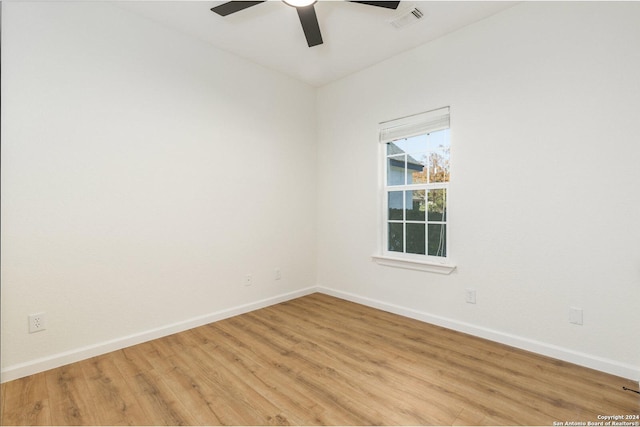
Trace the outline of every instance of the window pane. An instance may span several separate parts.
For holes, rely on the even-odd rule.
[[[387,158],[387,185],[405,185],[405,173],[406,169],[405,164],[405,155],[395,156]]]
[[[428,147],[429,153],[427,164],[428,163],[429,169],[429,182],[449,182],[450,178],[450,150],[449,135],[450,129],[429,133]]]
[[[406,241],[407,247],[406,252],[416,254],[425,254],[425,224],[406,223],[406,234],[407,232]]]
[[[436,151],[440,150],[444,148],[448,148],[450,145],[449,139],[450,129],[444,129],[442,130],[433,132],[428,134],[428,138],[427,143],[428,146],[427,151]]]
[[[419,221],[425,221],[426,202],[425,197],[425,190],[414,190],[405,192],[406,212],[406,220]]]
[[[446,225],[442,224],[428,224],[428,255],[446,257]]]
[[[434,190],[429,190],[427,203],[428,209],[428,221],[446,221],[446,189],[436,189]]]
[[[428,160],[429,172],[429,182],[449,182],[450,178],[449,157],[449,149],[436,151],[429,154]]]
[[[388,220],[403,220],[403,212],[404,208],[403,201],[403,191],[389,191],[388,194]]]
[[[386,144],[387,148],[387,153],[386,151],[387,156],[395,155],[404,154],[405,152],[399,144],[399,141],[393,141],[395,142],[390,142]]]
[[[403,233],[403,223],[388,223],[388,251],[403,252],[403,242],[404,238]]]
[[[394,141],[388,144],[387,154],[410,153],[408,154],[427,151],[428,135],[424,134],[404,139]],[[392,145],[395,147],[390,147]]]
[[[420,184],[427,183],[427,172],[428,158],[427,154],[423,153],[415,153],[417,154],[407,155],[407,167],[406,171],[407,175],[407,184]]]

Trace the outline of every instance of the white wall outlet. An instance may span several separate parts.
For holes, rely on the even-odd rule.
[[[281,270],[280,268],[276,268],[274,271],[274,279],[276,280],[280,280],[282,277]]]
[[[574,307],[570,307],[569,310],[569,322],[573,324],[579,325],[583,325],[583,310],[580,308]]]
[[[253,279],[251,274],[248,274],[244,276],[244,282],[243,280],[244,286],[251,286],[253,283]]]
[[[46,318],[45,313],[35,313],[37,314],[32,314],[28,316],[29,328],[29,333],[33,333],[45,330],[46,328]]]
[[[476,290],[467,288],[466,290],[465,288],[465,301],[470,304],[476,304]]]

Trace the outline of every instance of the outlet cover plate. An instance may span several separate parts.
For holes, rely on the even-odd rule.
[[[46,329],[46,320],[45,313],[36,313],[28,316],[29,326],[29,333],[33,333],[42,331]]]
[[[476,290],[467,288],[466,290],[465,288],[465,301],[470,304],[476,304]]]
[[[569,322],[573,324],[579,325],[583,325],[583,310],[580,308],[574,307],[570,307],[569,312]]]
[[[244,286],[252,286],[253,282],[253,278],[251,274],[246,274],[244,277],[243,284],[244,282]]]

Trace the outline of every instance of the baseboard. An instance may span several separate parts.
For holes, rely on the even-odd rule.
[[[0,382],[2,383],[34,374],[118,350],[152,340],[160,338],[207,324],[276,304],[313,293],[319,290],[315,287],[310,287],[249,303],[218,311],[161,327],[112,340],[56,354],[27,362],[6,367],[0,373]]]
[[[630,365],[533,340],[432,314],[321,286],[317,286],[287,293],[193,318],[151,330],[105,342],[64,352],[5,368],[0,373],[2,383],[121,349],[190,329],[300,297],[316,292],[319,292],[339,298],[443,327],[487,339],[496,342],[608,373],[640,382],[640,367]]]
[[[332,296],[382,310],[475,336],[571,363],[636,381],[640,381],[640,367],[631,365],[565,348],[483,327],[428,313],[365,297],[354,294],[320,286],[317,291]]]

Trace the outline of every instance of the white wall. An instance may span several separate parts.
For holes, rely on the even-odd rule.
[[[315,285],[315,157],[315,89],[162,27],[109,4],[98,2],[4,2],[2,21],[2,356],[3,382],[20,374],[198,323],[234,308],[249,308]],[[34,334],[27,334],[27,314],[47,312],[48,330]],[[242,283],[245,273],[253,273],[254,285],[246,288]],[[274,268],[282,268],[282,280],[274,281]]]
[[[339,295],[626,376],[640,378],[640,309],[640,141],[640,4],[596,2],[527,2],[318,90],[319,179],[318,284]],[[452,174],[450,208],[451,257],[458,269],[449,276],[378,266],[369,257],[379,250],[379,172],[377,122],[451,105]],[[567,322],[570,305],[584,309],[584,326]],[[477,305],[465,304],[464,288],[477,289]]]
[[[630,377],[640,378],[640,348],[636,331],[640,321],[640,190],[639,146],[640,76],[640,3],[526,3],[325,87],[316,90],[106,4],[97,2],[3,2],[2,9],[2,381],[30,372],[300,294],[316,284],[328,292]],[[451,252],[458,269],[449,276],[383,267],[370,261],[379,241],[377,122],[448,105],[452,115]],[[46,311],[48,330],[28,335],[27,314]],[[567,323],[568,306],[584,308],[584,326]],[[477,289],[477,305],[464,304],[465,287]],[[254,287],[241,286],[245,273],[254,273]],[[283,280],[272,279],[275,267],[283,268]]]

